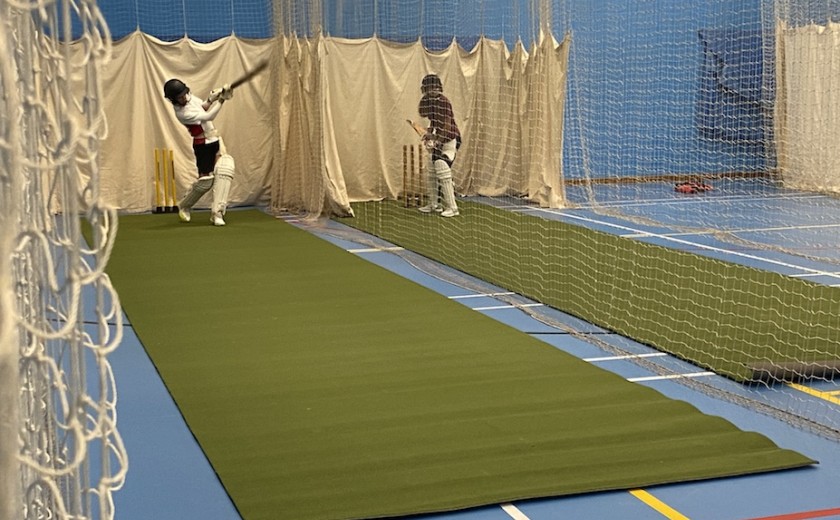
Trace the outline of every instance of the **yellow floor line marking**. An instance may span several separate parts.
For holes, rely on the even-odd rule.
[[[638,489],[634,490],[630,490],[629,493],[670,520],[689,520],[689,518],[683,515],[644,490]]]
[[[809,387],[793,383],[788,383],[789,386],[804,393],[823,399],[834,404],[840,405],[840,398],[832,396],[833,393],[817,391]]]

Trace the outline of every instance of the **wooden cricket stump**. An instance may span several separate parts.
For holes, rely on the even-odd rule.
[[[403,145],[403,182],[402,197],[406,208],[415,206],[418,207],[422,206],[424,202],[424,186],[425,182],[424,178],[423,153],[422,145],[419,144],[415,145]]]
[[[177,212],[177,205],[176,186],[174,170],[174,150],[170,149],[163,149],[154,148],[154,155],[155,164],[154,177],[155,206],[153,210],[154,213],[168,213]]]

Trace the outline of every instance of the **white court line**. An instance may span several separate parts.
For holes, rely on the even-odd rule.
[[[390,247],[367,248],[351,249],[347,249],[348,252],[356,254],[367,253],[389,252],[398,251],[403,251],[404,248],[396,246]]]
[[[652,353],[629,355],[613,356],[605,357],[589,358],[585,358],[582,360],[592,363],[596,362],[611,361],[634,359],[654,357],[659,357],[668,356],[668,354],[663,352],[658,352],[656,353]]]
[[[508,502],[507,504],[502,504],[501,507],[509,516],[515,520],[531,520],[517,508]]]
[[[472,310],[477,311],[502,310],[500,309],[515,309],[533,307],[539,307],[544,305],[540,303],[531,303],[533,304],[509,305],[492,306],[484,307],[480,307],[472,308]]]
[[[472,298],[489,297],[504,296],[517,294],[513,292],[497,292],[495,293],[488,293],[470,294],[450,296],[449,298],[453,300],[468,299]]]
[[[677,233],[669,233],[661,235],[670,237],[685,236],[711,235],[717,232],[730,233],[734,234],[737,233],[774,232],[782,231],[820,229],[836,228],[840,228],[840,224],[827,224],[825,225],[811,225],[791,226],[779,227],[757,228],[721,229],[710,229],[706,231],[687,232]],[[629,238],[636,238],[649,236],[648,232],[642,232],[638,234],[627,234],[622,236]],[[662,227],[668,227],[668,224],[662,224]]]
[[[652,376],[631,378],[627,378],[627,381],[632,382],[643,382],[660,380],[664,380],[686,378],[703,377],[708,376],[712,376],[717,375],[713,372],[699,372],[695,373],[679,374],[674,375],[660,376]]]
[[[654,198],[631,202],[624,200],[607,201],[590,204],[579,204],[567,209],[586,210],[594,210],[600,208],[622,208],[669,205],[680,205],[713,204],[721,202],[750,202],[779,199],[792,199],[796,200],[809,199],[826,199],[824,195],[788,194],[780,194],[778,195],[766,195],[758,197],[751,195],[735,195],[695,198]],[[513,205],[512,208],[523,212],[536,211],[540,209],[530,205]]]
[[[801,274],[797,274],[789,275],[792,277],[801,278],[805,278],[821,276],[823,274],[811,273],[803,273]],[[829,274],[836,275],[840,275],[840,272],[832,272]]]
[[[722,202],[732,203],[745,202],[751,203],[752,202],[768,200],[789,199],[801,200],[806,199],[822,199],[826,197],[818,195],[810,196],[790,196],[786,195],[772,196],[764,196],[760,197],[741,195],[732,195],[723,197],[684,199],[667,198],[653,199],[648,199],[636,202],[629,203],[625,201],[609,201],[604,203],[580,205],[573,209],[586,209],[593,210],[601,207],[618,208],[625,208],[655,206],[680,205],[701,205],[699,204],[713,205]]]

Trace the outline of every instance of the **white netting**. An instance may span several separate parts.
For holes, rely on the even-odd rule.
[[[416,2],[393,9],[376,2],[362,8],[342,3],[279,1],[275,3],[278,40],[279,115],[279,169],[274,172],[272,206],[320,213],[326,200],[330,213],[349,214],[347,201],[403,197],[407,190],[401,151],[404,145],[417,145],[418,137],[405,121],[419,119],[420,80],[428,73],[438,74],[443,82],[445,95],[452,101],[464,140],[459,155],[458,189],[462,195],[518,195],[546,207],[564,206],[561,160],[565,73],[569,42],[562,31],[556,38],[548,25],[537,27],[538,13],[529,7],[491,2],[444,3],[437,8],[430,2]],[[550,12],[547,2],[537,8]]]
[[[99,143],[106,132],[98,70],[109,55],[110,37],[94,1],[68,1],[36,3],[0,2],[0,161],[0,268],[0,468],[0,518],[113,519],[114,515],[112,493],[121,487],[128,463],[116,425],[116,389],[107,356],[118,346],[123,332],[119,302],[104,269],[116,231],[116,212],[100,205],[98,165]],[[92,247],[85,246],[81,216],[90,225]]]
[[[393,9],[386,3],[277,0],[274,5],[280,49],[280,163],[290,167],[275,172],[272,206],[322,213],[324,201],[398,201],[364,207],[354,221],[416,251],[619,332],[740,381],[769,372],[816,378],[832,390],[838,366],[837,303],[837,265],[840,261],[840,203],[830,194],[836,192],[836,98],[835,2],[690,2],[450,1],[412,1]],[[462,209],[459,224],[447,224],[434,216],[418,221],[415,207],[423,198],[422,179],[429,182],[427,162],[421,175],[409,152],[418,139],[404,120],[417,116],[420,79],[429,72],[440,75],[464,138],[452,171]],[[830,395],[723,384],[705,390],[837,436],[840,420]],[[558,221],[627,237],[618,241],[556,226]],[[639,246],[639,241],[700,254],[704,259]],[[768,276],[765,270],[818,283],[819,287]],[[715,258],[741,265],[733,270],[708,259]],[[333,205],[326,212],[348,214],[343,204]],[[674,367],[652,366],[664,374]],[[685,382],[702,388],[702,379]]]

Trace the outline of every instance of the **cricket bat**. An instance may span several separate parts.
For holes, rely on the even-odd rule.
[[[422,138],[427,134],[427,130],[421,125],[420,124],[409,119],[407,119],[408,124],[412,127],[415,132]]]
[[[268,67],[268,60],[264,60],[256,65],[255,67],[245,72],[242,76],[230,83],[230,88],[231,90],[249,81],[258,74],[264,70]]]

